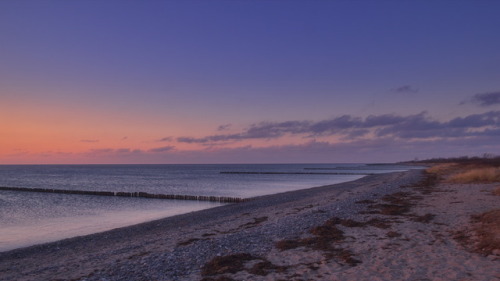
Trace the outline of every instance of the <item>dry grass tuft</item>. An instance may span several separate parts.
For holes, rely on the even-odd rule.
[[[473,252],[477,252],[486,256],[489,255],[494,254],[498,255],[500,251],[500,209],[496,209],[481,214],[472,216],[472,227],[468,229],[456,232],[453,238],[463,245],[466,248]]]
[[[500,182],[500,168],[496,167],[484,167],[482,168],[475,168],[461,172],[455,174],[450,176],[448,180],[454,183],[485,183]]]
[[[336,249],[334,256],[342,261],[346,264],[350,265],[351,266],[355,266],[363,262],[354,258],[353,257],[353,253],[350,251],[346,249]]]
[[[492,192],[493,195],[500,196],[500,186],[499,186],[495,188]]]
[[[250,274],[256,275],[265,276],[272,272],[281,272],[286,271],[287,267],[275,265],[268,260],[245,253],[241,253],[224,256],[217,256],[203,266],[201,274],[204,278],[200,281],[229,281],[234,279],[221,274],[233,274],[242,271],[246,271]],[[247,268],[248,264],[246,264],[251,261],[259,261],[250,268]],[[217,275],[223,275],[221,276],[215,276]]]
[[[391,227],[391,221],[387,219],[386,219],[375,218],[368,221],[367,224],[368,225],[382,229],[387,229]]]
[[[372,200],[359,200],[361,201],[357,201],[354,203],[359,204],[371,204],[376,202]]]
[[[458,163],[444,163],[435,165],[425,170],[429,174],[431,174],[446,181],[454,183],[483,183],[500,182],[500,164],[494,161],[477,161]]]
[[[441,176],[437,174],[428,172],[424,172],[423,177],[423,179],[414,185],[411,186],[413,189],[418,191],[422,194],[430,194],[436,191],[435,187],[437,186],[440,181]],[[423,199],[421,198],[413,198],[417,200]]]
[[[364,227],[368,224],[361,222],[356,221],[349,219],[345,219],[347,220],[342,220],[341,225],[345,227]]]
[[[276,241],[275,246],[276,248],[282,251],[293,249],[303,246],[304,246],[304,244],[302,240],[281,240],[277,242]]]
[[[492,254],[496,250],[500,250],[500,209],[494,209],[496,210],[489,211],[473,217],[473,220],[477,222],[478,224],[475,230],[479,240],[477,245],[476,250],[486,255]]]
[[[428,173],[435,174],[442,176],[448,174],[452,171],[456,169],[458,165],[457,163],[444,163],[442,164],[438,164],[426,169],[425,171]]]
[[[271,272],[282,272],[286,270],[286,268],[287,267],[274,265],[274,264],[267,260],[262,261],[256,264],[250,269],[247,271],[251,274],[259,275],[261,276],[265,276],[269,274]]]
[[[412,221],[424,223],[428,223],[434,219],[435,217],[435,215],[433,214],[428,214],[430,213],[420,216],[414,216],[412,219]]]
[[[219,256],[214,258],[203,266],[201,275],[206,276],[229,273],[235,273],[241,271],[245,269],[244,264],[248,261],[253,260],[258,258],[246,253],[242,253],[240,254],[236,254],[225,256]]]
[[[378,214],[390,216],[402,216],[406,215],[410,212],[412,204],[409,203],[405,204],[374,204],[367,207],[369,211],[360,212],[363,214]]]
[[[399,237],[403,235],[399,233],[394,231],[389,231],[386,235],[387,237],[392,238]]]
[[[282,251],[301,247],[305,247],[317,250],[323,251],[324,255],[327,259],[334,259],[351,266],[355,266],[362,262],[353,257],[353,253],[347,249],[335,247],[335,244],[344,240],[345,239],[344,232],[336,227],[337,224],[344,224],[357,227],[361,226],[361,223],[351,220],[345,220],[335,217],[334,217],[326,221],[323,225],[322,225],[311,228],[309,232],[315,236],[311,237],[294,240],[283,240],[276,243],[275,247]]]
[[[203,281],[237,281],[229,277],[225,276],[219,276],[221,277],[214,278],[206,277],[200,280]]]

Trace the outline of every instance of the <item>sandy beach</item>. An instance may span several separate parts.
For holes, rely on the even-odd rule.
[[[0,253],[0,280],[7,280],[281,280],[500,280],[500,249],[478,249],[477,224],[473,216],[498,208],[500,197],[494,194],[499,184],[461,184],[441,182],[428,177],[420,169],[406,172],[373,175],[351,182],[259,197],[247,202],[223,206],[87,236]]]

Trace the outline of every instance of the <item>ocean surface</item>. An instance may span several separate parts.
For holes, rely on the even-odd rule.
[[[409,166],[352,164],[246,164],[215,165],[0,165],[0,187],[48,188],[70,190],[109,191],[116,192],[144,192],[157,194],[237,197],[246,198],[350,181],[361,178],[366,174],[408,170]],[[223,205],[216,202],[97,196],[11,191],[0,190],[0,251],[2,251],[94,233],[175,215]]]

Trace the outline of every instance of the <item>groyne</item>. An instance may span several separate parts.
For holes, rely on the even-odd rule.
[[[158,199],[181,200],[206,201],[214,202],[227,203],[238,203],[250,200],[249,199],[236,197],[212,196],[183,195],[175,194],[155,194],[144,192],[127,192],[119,191],[115,192],[109,191],[101,191],[79,190],[52,189],[48,188],[37,188],[15,187],[0,187],[0,190],[9,191],[34,192],[45,193],[71,194],[78,195],[110,196],[123,197],[130,197],[143,198]]]

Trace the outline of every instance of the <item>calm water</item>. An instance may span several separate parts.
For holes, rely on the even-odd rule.
[[[330,173],[334,172],[351,173],[377,173],[409,169],[401,166],[372,166],[347,164],[293,164],[281,165],[272,165],[19,165],[0,165],[0,186],[17,187],[32,187],[102,191],[118,191],[192,195],[250,197],[349,181],[362,177],[362,175],[320,175],[290,174],[220,174],[224,172]],[[0,191],[0,251],[77,236],[98,232],[151,220],[213,207],[221,205],[219,203],[136,198],[104,197],[85,195],[74,195]]]

